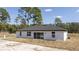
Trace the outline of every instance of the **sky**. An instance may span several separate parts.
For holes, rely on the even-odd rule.
[[[79,7],[39,7],[39,8],[41,11],[42,16],[43,20],[43,23],[46,24],[50,24],[54,23],[56,17],[57,17],[61,18],[62,22],[66,22],[64,23],[69,22],[79,22]],[[18,14],[18,11],[19,7],[7,7],[6,9],[9,13],[11,18],[11,22],[9,23],[14,24],[15,22],[15,20]]]

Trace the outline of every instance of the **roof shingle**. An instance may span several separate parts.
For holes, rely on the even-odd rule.
[[[51,25],[47,25],[45,26],[32,26],[25,28],[21,29],[17,29],[19,30],[30,31],[65,31],[67,30],[60,27]]]

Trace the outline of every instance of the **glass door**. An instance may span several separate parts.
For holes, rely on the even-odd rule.
[[[35,32],[34,34],[34,38],[37,39],[44,39],[44,34],[43,33]]]

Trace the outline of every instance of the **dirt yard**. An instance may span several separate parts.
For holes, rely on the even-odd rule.
[[[66,50],[60,49],[47,47],[36,45],[25,43],[17,42],[5,40],[0,40],[0,51],[68,51]]]
[[[16,38],[15,34],[7,34],[9,33],[5,34],[6,35],[6,39],[4,40],[8,40],[20,42],[27,43],[31,44],[44,46],[54,48],[64,49],[72,51],[79,51],[79,34],[74,33],[70,33],[68,36],[71,38],[69,39],[68,39],[65,41],[51,41],[45,40],[39,39],[41,40],[36,39],[32,39],[22,38]],[[3,39],[3,35],[1,33],[0,37]]]

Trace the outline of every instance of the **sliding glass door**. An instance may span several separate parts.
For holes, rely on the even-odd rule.
[[[34,38],[37,39],[44,39],[44,34],[43,33],[35,32],[34,34]]]

